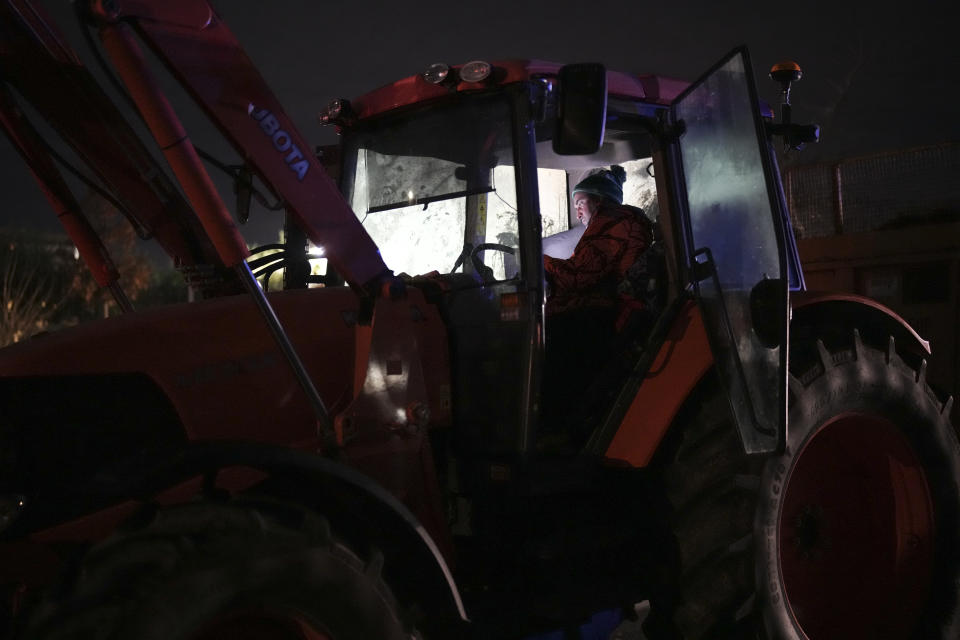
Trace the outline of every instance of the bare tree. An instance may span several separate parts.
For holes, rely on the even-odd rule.
[[[89,270],[80,260],[71,242],[66,236],[47,236],[34,233],[12,232],[0,236],[0,347],[20,341],[40,331],[75,324],[104,315],[113,303],[111,295],[99,287]],[[141,247],[139,238],[124,216],[100,198],[87,194],[82,207],[104,244],[120,274],[120,285],[133,301],[155,284],[154,270]],[[166,299],[175,296],[176,291],[164,291]],[[175,283],[164,282],[166,289],[175,288]]]
[[[88,193],[82,202],[81,207],[106,248],[120,275],[120,284],[131,300],[136,301],[140,294],[150,286],[153,274],[153,269],[142,248],[142,243],[131,225],[121,213],[100,197]],[[71,293],[70,312],[80,317],[102,314],[103,306],[113,304],[109,293],[98,286],[86,265],[76,270]]]
[[[36,244],[10,239],[0,245],[0,346],[18,342],[46,328],[62,304],[71,282],[71,275],[68,271],[51,264],[51,256]]]

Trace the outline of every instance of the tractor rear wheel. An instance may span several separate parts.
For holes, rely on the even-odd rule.
[[[679,577],[647,632],[652,638],[721,638],[786,640],[960,638],[960,449],[949,419],[950,403],[941,403],[925,383],[923,363],[915,372],[895,352],[892,338],[887,350],[866,345],[855,331],[827,347],[820,339],[793,347],[798,369],[791,371],[788,439],[783,455],[746,456],[732,425],[724,396],[717,390],[701,404],[680,435],[663,477],[674,513],[672,521]]]
[[[379,576],[383,557],[377,553],[366,563],[332,536],[326,519],[292,506],[200,502],[160,509],[145,527],[115,535],[89,551],[71,583],[57,596],[38,604],[21,638],[42,639],[91,638],[118,640],[242,640],[250,637],[265,640],[366,640],[370,639],[409,640],[418,635],[401,624],[391,593]]]

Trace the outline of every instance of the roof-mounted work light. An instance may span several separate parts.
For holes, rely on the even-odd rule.
[[[441,84],[448,78],[450,69],[449,65],[442,63],[434,63],[429,66],[422,76],[428,83],[435,84]]]
[[[490,76],[493,67],[487,62],[478,60],[465,63],[459,70],[459,76],[461,81],[471,83],[481,82]]]

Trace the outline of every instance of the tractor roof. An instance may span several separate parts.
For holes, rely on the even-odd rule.
[[[525,81],[537,76],[556,77],[562,64],[536,60],[505,60],[491,63],[493,70],[489,77],[479,82],[465,82],[457,80],[435,84],[427,81],[423,73],[407,77],[377,89],[351,100],[352,111],[360,120],[396,109],[443,97],[453,92],[482,90],[494,86]],[[608,91],[610,95],[631,98],[657,104],[668,104],[690,84],[686,81],[651,74],[639,75],[607,70]],[[452,65],[450,77],[459,78],[458,72],[465,65]]]

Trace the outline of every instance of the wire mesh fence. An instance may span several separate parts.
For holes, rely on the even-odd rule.
[[[946,143],[894,152],[852,158],[833,164],[820,164],[791,167],[784,171],[784,185],[795,230],[800,239],[894,228],[915,224],[960,220],[960,143]]]

